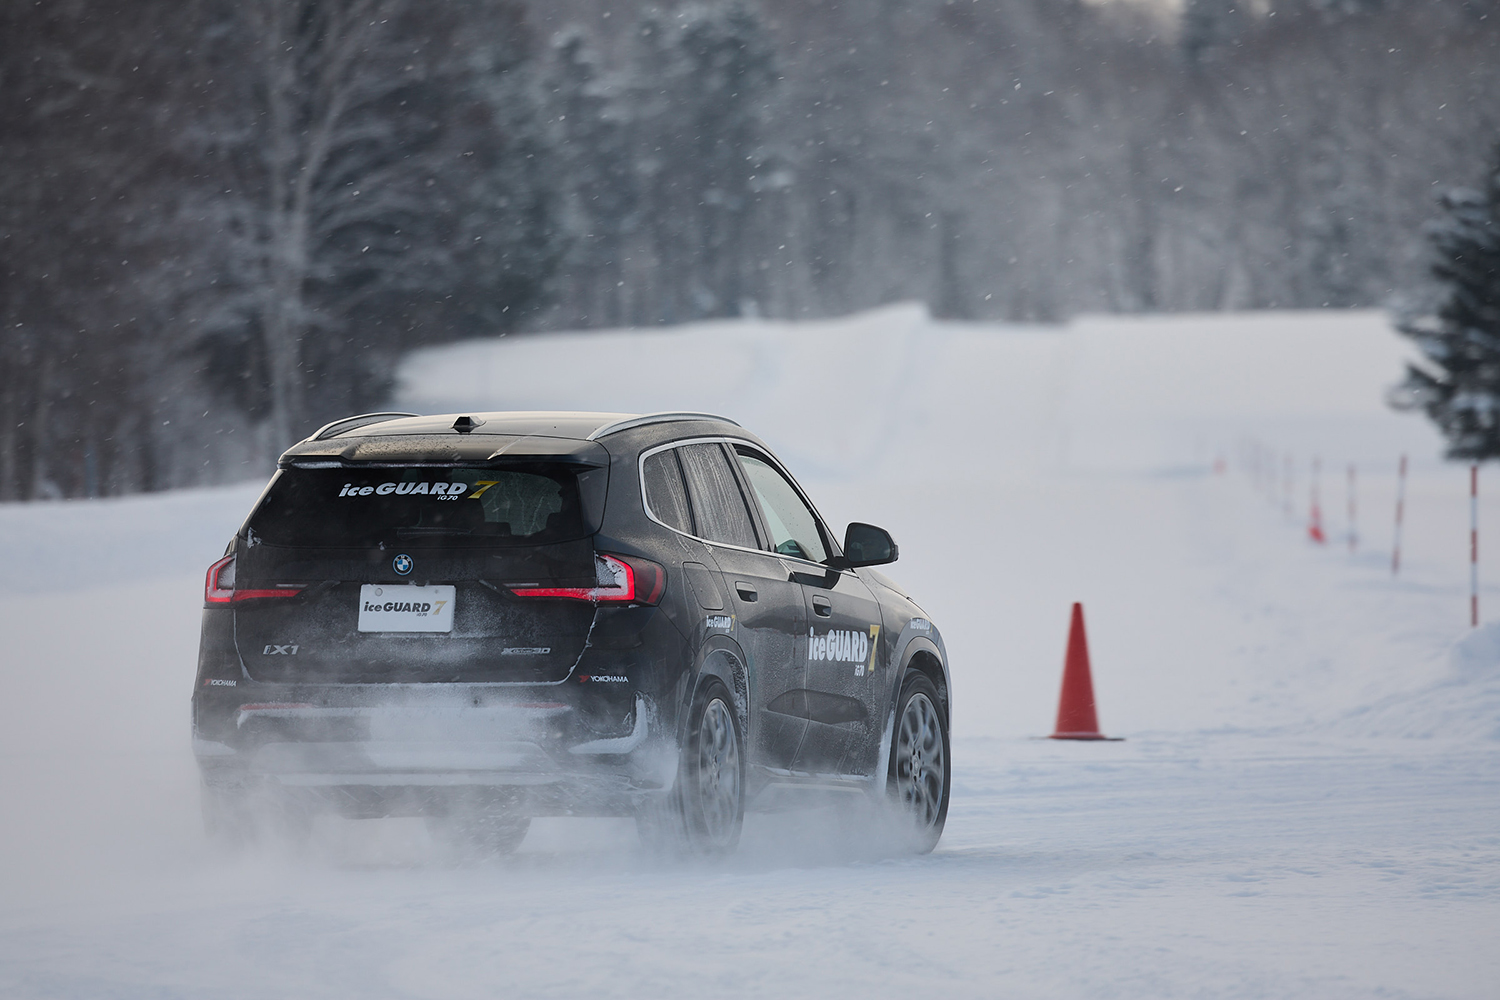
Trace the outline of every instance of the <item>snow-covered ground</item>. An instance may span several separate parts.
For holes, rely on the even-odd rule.
[[[202,842],[185,725],[203,573],[252,501],[258,485],[119,501],[0,507],[0,549],[19,570],[0,579],[0,997],[628,997],[934,995],[954,997],[1495,997],[1500,963],[1500,624],[1468,629],[1466,470],[1439,461],[1440,443],[1422,420],[1388,413],[1380,394],[1398,376],[1405,349],[1374,312],[1082,320],[1064,329],[941,324],[904,305],[822,324],[750,322],[470,343],[420,354],[406,366],[400,404],[425,411],[477,408],[706,409],[731,415],[766,438],[798,473],[837,528],[853,518],[889,527],[904,552],[894,571],[945,630],[956,680],[955,789],[946,838],[929,858],[882,857],[847,818],[818,814],[752,818],[740,856],[721,864],[662,865],[639,854],[628,822],[539,821],[515,859],[467,868],[444,862],[415,821],[326,822],[309,856],[216,857]],[[1051,731],[1070,602],[1085,602],[1103,727],[1126,743],[1070,744],[1033,739]],[[1293,511],[1248,476],[1249,443],[1294,461]],[[1402,574],[1389,571],[1396,460],[1412,456]],[[1305,536],[1310,463],[1320,456],[1329,546]],[[1500,539],[1481,548],[1482,608],[1500,622]],[[1345,468],[1357,464],[1359,548],[1347,550]],[[1500,530],[1500,482],[1484,481],[1481,521]]]

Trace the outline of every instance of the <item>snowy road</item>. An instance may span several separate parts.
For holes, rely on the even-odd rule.
[[[1500,877],[1500,771],[1495,748],[1284,740],[1237,736],[1144,739],[1107,749],[1027,741],[967,740],[955,747],[960,768],[949,832],[937,853],[917,860],[864,857],[856,836],[813,815],[753,822],[741,858],[719,866],[658,866],[635,854],[630,824],[613,821],[539,823],[524,853],[507,863],[462,869],[433,864],[419,825],[326,829],[317,860],[261,859],[228,868],[196,853],[159,873],[82,889],[72,899],[11,909],[0,926],[0,993],[8,997],[347,997],[929,995],[960,997],[1252,997],[1486,996],[1498,970],[1492,944]]]
[[[784,451],[835,523],[862,518],[889,526],[903,546],[896,572],[945,628],[958,698],[954,799],[945,840],[925,859],[881,857],[857,822],[829,813],[752,818],[740,856],[718,865],[662,865],[640,855],[628,822],[540,820],[515,859],[467,868],[445,862],[416,821],[324,822],[308,857],[217,858],[201,842],[185,724],[203,572],[257,492],[253,486],[105,503],[0,508],[0,545],[31,570],[0,582],[0,809],[0,998],[90,998],[766,996],[1493,998],[1500,970],[1500,626],[1466,630],[1463,474],[1440,464],[1426,428],[1380,411],[1379,381],[1398,359],[1369,314],[1086,323],[1066,333],[938,326],[905,309],[823,326],[750,325],[625,336],[596,347],[597,381],[545,379],[579,348],[567,339],[510,343],[498,355],[419,358],[408,394],[478,391],[456,384],[486,364],[511,374],[493,405],[708,407],[732,412]],[[1407,571],[1390,580],[1386,528],[1371,516],[1358,554],[1308,545],[1299,523],[1237,473],[1208,475],[1208,454],[1242,435],[1362,465],[1367,510],[1388,506],[1392,452],[1415,456]],[[1045,742],[1056,697],[1068,601],[1086,601],[1103,727],[1127,742],[1082,745]],[[893,392],[842,419],[803,383],[842,358]],[[731,358],[721,401],[677,397],[670,337],[695,337],[694,365]],[[778,368],[789,337],[817,364]],[[1500,582],[1500,544],[1485,551],[1484,579]],[[639,398],[598,399],[609,377]],[[1101,377],[1125,365],[1137,383],[1127,390]],[[816,447],[801,434],[807,419],[829,426]],[[1500,615],[1500,587],[1485,588],[1485,607]],[[1500,526],[1500,505],[1485,501],[1486,523]]]

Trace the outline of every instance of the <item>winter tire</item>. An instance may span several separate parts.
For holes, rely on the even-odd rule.
[[[936,689],[929,677],[913,671],[904,679],[897,704],[896,721],[888,772],[887,787],[897,819],[899,835],[919,853],[928,853],[934,848],[942,835],[948,809],[951,778],[949,734]]]
[[[663,852],[680,844],[693,853],[707,855],[727,854],[737,846],[743,823],[744,801],[744,761],[738,717],[727,689],[718,681],[709,681],[696,697],[673,791],[665,801],[644,807],[637,815],[638,830],[645,846]]]

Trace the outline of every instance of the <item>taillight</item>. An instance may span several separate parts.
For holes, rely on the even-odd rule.
[[[644,558],[619,556],[618,558],[633,569],[635,601],[640,604],[657,605],[663,596],[667,580],[665,569],[660,565]]]
[[[632,603],[654,605],[659,603],[665,588],[666,576],[664,568],[654,562],[638,557],[595,553],[597,586],[580,588],[560,587],[513,588],[511,593],[523,597],[544,597],[583,600],[598,603]]]
[[[235,559],[234,555],[229,555],[211,565],[208,570],[205,588],[205,602],[209,604],[227,604],[234,598],[234,581]]]
[[[295,596],[305,589],[305,585],[279,585],[273,589],[237,590],[235,586],[235,555],[229,555],[211,565],[207,573],[205,588],[205,604],[225,604],[247,600],[267,598],[281,598]]]

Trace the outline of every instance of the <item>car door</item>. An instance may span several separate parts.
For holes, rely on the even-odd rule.
[[[746,496],[734,471],[730,454],[720,442],[713,441],[682,444],[675,449],[687,487],[695,535],[704,541],[723,580],[733,614],[730,629],[748,658],[747,683],[749,694],[747,739],[751,762],[776,769],[790,769],[807,730],[806,718],[785,710],[789,700],[805,687],[805,660],[798,655],[797,640],[805,627],[804,597],[782,560],[762,547]]]
[[[747,445],[734,446],[739,468],[755,499],[772,550],[785,558],[800,589],[808,628],[799,645],[806,662],[806,693],[802,700],[810,726],[793,766],[796,770],[822,774],[871,774],[878,756],[880,676],[883,671],[880,606],[870,589],[853,570],[832,570],[826,564],[833,547],[828,532],[793,482],[770,457]]]

